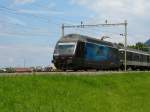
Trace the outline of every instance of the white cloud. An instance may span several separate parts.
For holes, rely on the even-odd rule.
[[[99,15],[106,15],[113,16],[115,15],[117,17],[129,15],[134,15],[138,16],[150,14],[148,12],[150,8],[150,1],[146,0],[72,0],[72,3],[87,7],[92,10],[96,12]],[[104,13],[101,13],[102,12]]]
[[[25,9],[21,9],[16,11],[19,13],[28,14],[47,14],[45,15],[54,14],[52,15],[59,14],[64,14],[64,13],[60,11],[46,10],[29,10]]]
[[[40,52],[48,52],[46,51],[51,52],[53,52],[53,48],[52,47],[44,46],[39,46],[25,45],[0,45],[0,49],[6,51],[8,54],[8,51],[22,52],[27,51],[25,52],[39,53],[40,55]]]
[[[107,19],[109,23],[124,22],[124,20],[128,20],[128,42],[129,44],[133,44],[139,41],[145,42],[149,37],[150,36],[149,33],[150,26],[148,26],[150,23],[149,21],[150,17],[150,12],[149,14],[150,6],[150,1],[148,0],[71,0],[71,3],[74,4],[79,5],[92,11],[94,13],[90,15],[89,13],[89,19],[87,19],[86,23],[92,24],[101,23],[105,23],[103,22]],[[119,36],[115,36],[115,34],[112,34],[112,37],[117,37],[111,40],[112,41],[121,41]],[[122,32],[123,34],[124,27],[123,27],[119,29],[123,29]],[[113,32],[115,28],[111,31]],[[109,38],[108,40],[110,40]]]
[[[35,0],[15,0],[14,3],[17,4],[22,4],[31,3],[35,2]]]
[[[22,32],[24,31],[18,32],[20,31],[16,32],[18,31],[0,31],[0,36],[4,36],[13,37],[11,38],[18,36],[20,36],[20,38],[23,37],[27,36],[30,37],[28,36],[32,37],[36,37],[39,36],[37,37],[41,36],[46,37],[47,36],[51,36],[51,32],[46,31],[48,32],[41,32],[40,30],[36,30],[32,29],[33,30],[29,32],[27,31],[26,31]],[[38,33],[38,31],[39,31],[39,32]]]
[[[9,16],[7,16],[7,22],[11,24],[11,23],[19,25],[26,26],[26,23],[23,21],[17,18]]]
[[[11,57],[8,58],[9,63],[13,63],[14,61],[15,60]]]
[[[54,47],[44,46],[39,46],[35,45],[37,46],[29,45],[0,45],[0,49],[1,53],[0,58],[1,61],[0,66],[23,66],[23,62],[25,58],[26,62],[26,66],[34,66],[39,65],[44,66],[48,65],[51,61],[52,56]]]

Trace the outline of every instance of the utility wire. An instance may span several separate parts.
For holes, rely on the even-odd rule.
[[[44,20],[48,22],[51,21],[49,19],[42,16],[38,16],[34,14],[29,13],[31,14],[23,13],[22,13],[17,10],[11,9],[4,6],[1,6],[0,4],[0,11],[7,11],[7,13],[13,14],[17,15],[20,14],[20,16],[29,17],[26,15],[30,15],[37,18],[38,17],[40,19]]]

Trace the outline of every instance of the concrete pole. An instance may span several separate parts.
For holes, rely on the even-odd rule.
[[[126,73],[127,68],[127,20],[125,20],[125,58],[124,56],[125,60],[125,69],[124,67]]]
[[[62,37],[64,37],[64,24],[62,24]]]
[[[23,59],[24,63],[24,69],[26,66],[26,59],[25,58]]]

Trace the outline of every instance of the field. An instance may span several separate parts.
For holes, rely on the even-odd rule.
[[[96,76],[88,75],[81,76],[69,75],[39,75],[9,76],[0,76],[0,112],[150,112],[150,73],[124,73],[120,74],[104,75],[94,75]]]

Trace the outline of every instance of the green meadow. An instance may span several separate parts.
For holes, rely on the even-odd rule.
[[[79,76],[73,75],[64,75],[60,74],[48,75],[33,75],[11,76],[0,76],[0,112],[150,112],[150,73],[145,73],[139,72],[141,73],[121,73],[106,75],[77,75]]]

